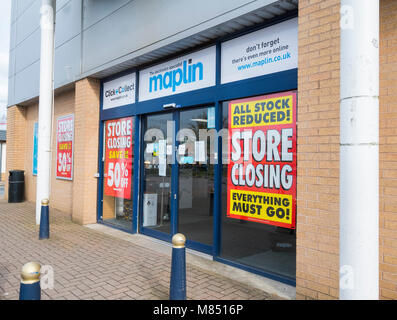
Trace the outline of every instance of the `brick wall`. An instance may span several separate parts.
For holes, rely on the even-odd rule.
[[[339,259],[339,54],[340,38],[339,25],[339,1],[328,1],[307,0],[299,2],[299,60],[298,83],[298,206],[297,229],[297,299],[337,299],[339,295],[338,279]],[[380,0],[380,7],[380,299],[397,299],[397,152],[397,2],[392,0]]]
[[[24,108],[20,106],[14,106],[7,108],[7,132],[6,137],[7,141],[6,162],[6,180],[8,181],[8,171],[16,169],[19,170],[26,170],[24,161],[25,147],[25,126],[26,122],[25,120],[26,114]],[[5,198],[8,199],[8,183],[5,183]]]
[[[297,287],[297,299],[334,299],[338,297],[339,241],[339,58],[340,44],[339,19],[340,1],[336,0],[315,1],[311,0],[299,1],[299,29],[298,98],[297,133],[298,137],[297,176]]]
[[[72,215],[74,221],[83,224],[96,222],[96,211],[97,181],[94,175],[97,171],[99,115],[99,104],[100,84],[99,80],[84,79],[76,83],[75,89],[64,92],[55,96],[54,117],[54,122],[52,134],[52,144],[51,193],[50,206]],[[8,109],[7,152],[7,170],[14,169],[25,169],[25,195],[27,201],[36,202],[36,176],[33,176],[33,141],[34,123],[38,121],[38,102],[24,107],[15,106]],[[74,163],[74,172],[73,181],[56,179],[56,121],[59,116],[75,113]]]
[[[50,208],[52,207],[70,214],[72,210],[72,195],[73,181],[71,181],[56,179],[56,166],[57,162],[56,157],[56,122],[58,117],[69,114],[74,113],[74,106],[75,94],[74,89],[66,92],[56,95],[54,101],[54,121],[52,133],[52,140],[51,179],[51,189]],[[36,176],[33,176],[33,141],[34,123],[38,121],[38,102],[27,107],[26,106],[25,141],[25,171],[25,192],[27,201],[36,202]]]
[[[96,222],[96,211],[97,181],[94,175],[97,171],[99,115],[99,104],[100,84],[99,80],[86,79],[76,82],[75,89],[59,94],[55,96],[54,117],[54,122],[52,134],[52,145],[51,192],[50,206],[72,215],[74,221],[83,224]],[[38,121],[38,102],[22,108],[18,106],[8,108],[7,153],[7,170],[14,169],[25,169],[25,193],[27,201],[36,202],[36,176],[33,176],[33,139],[34,123]],[[56,179],[56,121],[59,116],[75,113],[74,163],[74,172],[73,181]]]
[[[56,97],[54,113],[54,122],[52,134],[52,151],[53,149],[52,157],[51,180],[51,201],[50,206],[53,206],[62,211],[71,214],[72,210],[73,196],[73,179],[72,181],[60,179],[56,179],[56,175],[57,157],[56,152],[57,148],[56,141],[56,137],[57,127],[56,129],[57,118],[66,115],[75,113],[74,112],[75,92],[76,91],[72,90],[61,94]]]
[[[97,173],[98,151],[98,146],[100,90],[100,84],[99,80],[91,79],[84,79],[76,82],[75,117],[75,155],[73,199],[73,221],[83,224],[92,223],[96,222],[97,184],[97,179],[93,176]]]
[[[36,176],[33,176],[33,150],[34,136],[33,138],[34,130],[34,123],[38,121],[38,103],[30,105],[26,107],[26,120],[25,143],[25,150],[26,148],[25,157],[25,192],[26,200],[32,202],[36,202]]]
[[[382,299],[397,299],[397,1],[391,0],[382,0],[380,10],[380,124],[380,295]]]

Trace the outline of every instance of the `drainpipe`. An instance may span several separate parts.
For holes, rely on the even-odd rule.
[[[379,300],[379,0],[341,0],[340,66],[340,271],[339,296],[341,300]]]
[[[40,225],[41,199],[50,199],[51,142],[52,120],[53,94],[53,72],[54,50],[55,13],[55,0],[42,0],[41,9],[40,8],[41,18],[40,24],[41,30],[41,45],[40,68],[40,82],[38,126],[38,151],[37,174],[36,203],[36,224]]]

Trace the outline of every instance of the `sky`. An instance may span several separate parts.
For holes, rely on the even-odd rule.
[[[3,117],[5,117],[6,113],[6,108],[8,92],[8,67],[9,53],[10,31],[11,2],[11,0],[0,0],[0,123],[4,121]],[[0,129],[6,129],[4,127],[0,125]]]

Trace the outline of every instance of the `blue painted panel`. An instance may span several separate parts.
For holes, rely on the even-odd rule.
[[[173,237],[169,234],[161,232],[151,229],[143,227],[141,227],[140,232],[141,233],[148,236],[156,238],[163,241],[170,242],[171,242],[172,238]]]
[[[222,171],[222,160],[221,137],[218,137],[218,147],[216,151],[218,155],[218,160],[215,165],[214,176],[214,191],[213,226],[213,249],[212,256],[218,256],[220,251],[221,240],[221,214],[220,212],[222,195],[221,193]],[[217,102],[216,107],[216,130],[219,131],[222,127],[222,104],[219,102]]]
[[[35,122],[34,125],[33,140],[34,138],[33,145],[33,162],[32,171],[33,175],[37,175],[37,167],[38,149],[38,122]]]
[[[102,221],[103,199],[103,167],[104,165],[102,160],[103,158],[104,147],[103,143],[104,135],[104,125],[103,121],[99,121],[99,129],[98,136],[99,134],[98,145],[98,170],[99,176],[97,180],[97,220],[98,222]],[[103,95],[103,83],[101,83],[100,88],[100,104],[102,107],[103,101],[102,99]]]
[[[177,161],[174,161],[174,164],[172,165],[171,180],[171,236],[179,232],[178,228],[179,224],[178,218],[179,218],[178,212],[179,210],[179,166]],[[179,112],[174,112],[173,118],[175,125],[175,131],[173,134],[173,140],[175,144],[175,148],[179,148],[179,142],[176,138],[176,134],[180,128],[180,119]]]
[[[103,120],[107,120],[111,119],[118,118],[135,115],[136,114],[135,109],[135,104],[130,104],[132,105],[127,105],[117,108],[108,109],[104,110],[101,111],[100,119]]]
[[[186,247],[190,249],[205,253],[205,254],[212,255],[212,246],[211,246],[193,241],[187,239],[186,242]]]
[[[163,104],[174,103],[177,105],[177,108],[182,108],[188,106],[213,104],[215,100],[216,96],[216,87],[212,87],[210,88],[202,89],[167,97],[136,103],[136,113],[140,114],[157,112],[165,110],[163,108]]]
[[[262,94],[274,93],[284,91],[295,89],[297,88],[297,69],[294,69],[286,71],[280,72],[244,80],[234,82],[220,86],[220,87],[217,93],[217,98],[221,101],[235,99]]]
[[[133,174],[133,217],[132,219],[133,225],[132,227],[133,233],[136,233],[138,229],[138,224],[139,196],[138,198],[139,193],[140,179],[139,180],[140,164],[140,121],[140,117],[136,115],[135,120],[134,146],[134,162],[133,167],[134,165]]]

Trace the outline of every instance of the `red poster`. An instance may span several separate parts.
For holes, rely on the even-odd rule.
[[[104,191],[105,195],[127,199],[131,199],[131,186],[132,176],[131,172],[132,168],[133,150],[133,118],[131,117],[105,121],[105,155],[104,178]]]
[[[74,115],[70,114],[57,119],[57,161],[56,178],[69,180],[73,180],[73,152],[74,130]]]
[[[227,217],[252,221],[291,229],[295,229],[296,211],[296,91],[290,91],[277,94],[260,96],[250,98],[231,101],[229,105],[229,149]]]

